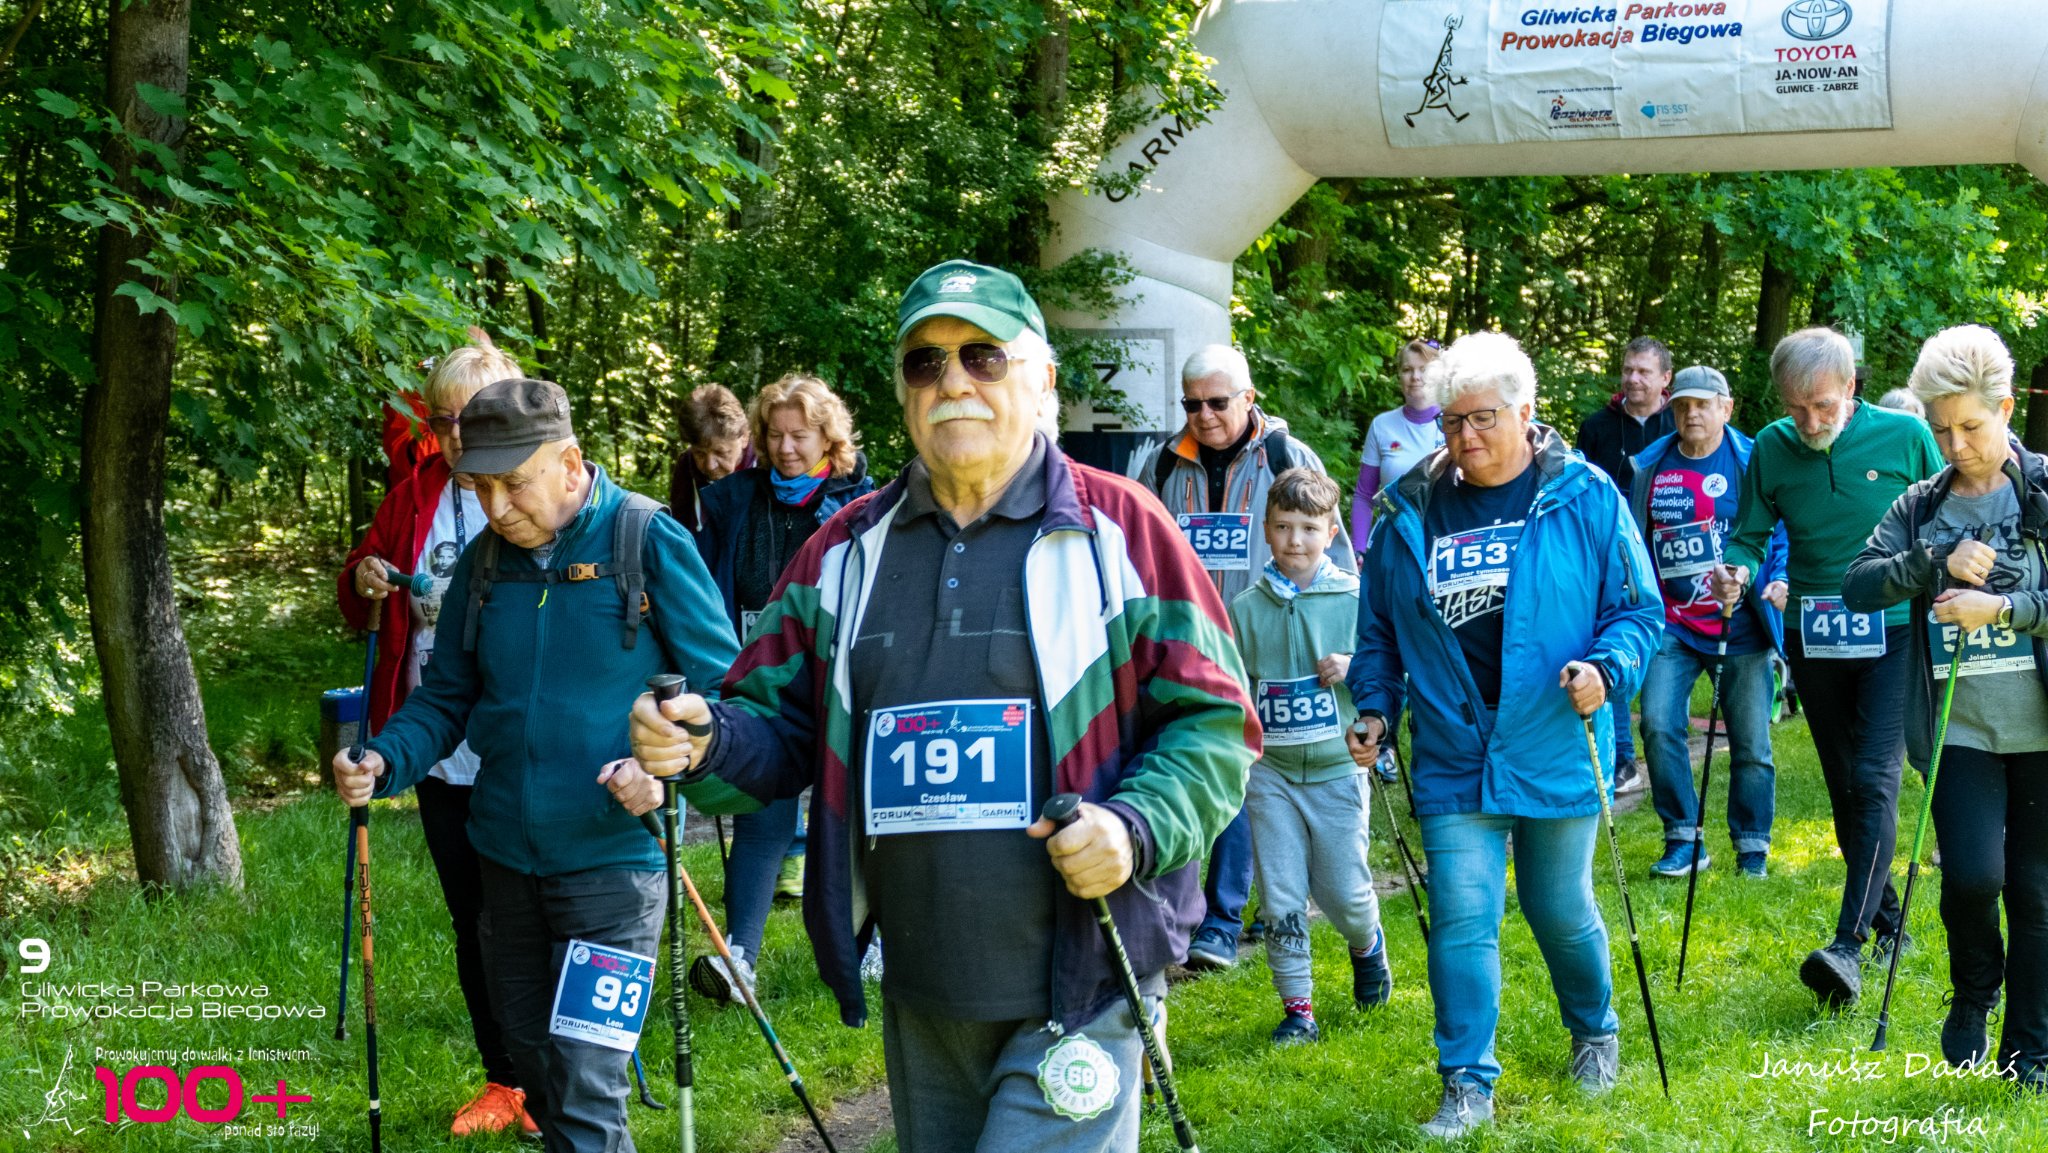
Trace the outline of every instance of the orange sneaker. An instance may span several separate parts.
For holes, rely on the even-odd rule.
[[[457,1111],[450,1131],[457,1136],[501,1131],[520,1123],[531,1124],[526,1118],[524,1106],[525,1094],[522,1090],[489,1081],[480,1093]]]

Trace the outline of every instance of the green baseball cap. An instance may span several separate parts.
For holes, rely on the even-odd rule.
[[[1047,332],[1042,312],[1018,278],[1007,271],[964,260],[950,260],[934,266],[921,273],[903,295],[899,304],[897,342],[901,342],[917,324],[934,316],[948,316],[971,323],[1004,343],[1013,340],[1027,327],[1044,339]]]

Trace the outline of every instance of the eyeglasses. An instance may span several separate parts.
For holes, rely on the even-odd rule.
[[[1446,437],[1457,436],[1468,423],[1473,430],[1482,432],[1490,430],[1497,425],[1500,413],[1512,407],[1512,403],[1461,415],[1440,413],[1436,420]]]
[[[443,435],[455,429],[459,424],[459,416],[445,416],[436,414],[428,417],[426,422],[430,429],[438,435]]]
[[[929,345],[908,349],[902,354],[898,369],[906,386],[919,389],[934,386],[943,378],[948,363],[956,354],[962,367],[974,381],[984,384],[993,384],[1004,380],[1010,371],[1011,357],[1001,345],[985,342],[971,342],[952,347]]]
[[[1205,405],[1211,412],[1221,413],[1227,410],[1235,399],[1246,394],[1247,390],[1241,390],[1221,397],[1195,398],[1183,397],[1180,402],[1181,406],[1186,414],[1192,416],[1200,412]]]

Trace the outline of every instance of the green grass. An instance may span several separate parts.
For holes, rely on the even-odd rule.
[[[332,561],[284,546],[202,565],[180,594],[208,704],[208,728],[238,807],[247,890],[150,901],[135,888],[103,720],[88,681],[69,714],[0,718],[0,947],[10,965],[0,1007],[0,1150],[363,1149],[361,995],[352,996],[349,1039],[334,1041],[331,1018],[277,1022],[52,1021],[23,1017],[13,943],[30,936],[52,943],[55,981],[263,982],[272,1004],[333,1009],[344,814],[316,785],[317,690],[358,679],[361,647],[347,643],[328,602]],[[1842,880],[1818,769],[1802,722],[1778,728],[1778,806],[1771,878],[1758,884],[1734,877],[1725,844],[1725,754],[1717,759],[1711,872],[1702,878],[1685,996],[1672,992],[1685,885],[1648,876],[1663,846],[1648,804],[1621,818],[1623,848],[1673,1079],[1671,1102],[1660,1095],[1604,841],[1595,863],[1595,883],[1611,936],[1625,1059],[1621,1089],[1601,1103],[1579,1099],[1566,1074],[1567,1044],[1540,956],[1512,901],[1504,928],[1499,1125],[1460,1149],[1797,1150],[1886,1148],[1885,1134],[1808,1136],[1811,1114],[1887,1118],[1955,1114],[1989,1135],[1950,1134],[1945,1146],[1907,1134],[1896,1148],[2048,1149],[2041,1109],[1996,1085],[1906,1076],[1909,1054],[1935,1054],[1947,960],[1937,913],[1940,872],[1923,873],[1912,925],[1920,946],[1905,957],[1882,1080],[1753,1075],[1766,1059],[1819,1062],[1867,1056],[1883,974],[1866,969],[1866,1001],[1841,1017],[1821,1013],[1795,976],[1799,959],[1829,933]],[[1178,1083],[1207,1150],[1423,1149],[1416,1124],[1433,1110],[1438,1089],[1422,948],[1407,895],[1382,905],[1398,986],[1388,1011],[1367,1017],[1350,1009],[1344,945],[1326,925],[1315,927],[1323,1043],[1279,1052],[1265,1041],[1279,1011],[1260,952],[1252,948],[1234,971],[1174,987],[1171,1010]],[[455,981],[444,909],[410,801],[380,802],[373,818],[384,1118],[393,1149],[442,1147],[448,1119],[480,1078]],[[292,1108],[291,1121],[318,1125],[318,1138],[244,1138],[186,1120],[109,1132],[100,1120],[93,1048],[237,1048],[306,1049],[304,1060],[232,1059],[253,1095],[282,1077],[314,1102]],[[763,974],[769,1012],[820,1103],[875,1088],[883,1077],[878,1026],[848,1031],[815,974],[797,913],[779,908],[771,919]],[[746,1015],[692,999],[701,1149],[742,1152],[767,1149],[805,1124]],[[76,1139],[45,1126],[24,1137],[69,1050]],[[668,1015],[654,1011],[642,1048],[658,1096],[670,1100]],[[670,1147],[675,1116],[633,1106],[630,1116],[642,1149]],[[715,911],[721,879],[713,847],[685,854]],[[1901,802],[1902,860],[1923,792],[1910,772]],[[1145,1150],[1172,1150],[1171,1131],[1156,1114],[1145,1121]],[[1390,838],[1377,834],[1373,854],[1383,878],[1400,875]],[[506,1137],[463,1142],[477,1151],[516,1147]],[[885,1134],[870,1153],[895,1149]]]
[[[1798,962],[1831,935],[1843,873],[1827,816],[1826,796],[1803,721],[1777,728],[1778,810],[1769,880],[1754,882],[1735,877],[1725,835],[1725,776],[1718,771],[1708,829],[1716,860],[1700,884],[1684,995],[1672,992],[1685,898],[1684,882],[1651,878],[1646,867],[1662,852],[1661,828],[1647,803],[1621,819],[1622,848],[1672,1081],[1671,1101],[1661,1095],[1604,837],[1594,864],[1596,890],[1612,940],[1616,1006],[1622,1022],[1624,1071],[1618,1092],[1597,1103],[1580,1098],[1567,1076],[1568,1045],[1542,959],[1511,894],[1502,936],[1504,986],[1496,1128],[1456,1147],[1492,1150],[1610,1149],[1763,1151],[1884,1147],[1883,1136],[1807,1135],[1813,1109],[1828,1117],[1939,1117],[1945,1108],[1989,1131],[1984,1138],[1951,1133],[1947,1144],[1961,1149],[2034,1150],[2048,1147],[2048,1127],[2038,1103],[2017,1100],[2001,1085],[1937,1079],[1923,1070],[1937,1056],[1942,994],[1947,991],[1945,939],[1937,915],[1940,873],[1923,869],[1912,918],[1917,945],[1903,960],[1887,1055],[1868,1054],[1884,973],[1867,967],[1864,1001],[1847,1014],[1825,1015],[1796,977]],[[1422,944],[1407,895],[1382,903],[1398,985],[1389,1009],[1369,1016],[1350,1008],[1345,943],[1324,923],[1314,929],[1323,1042],[1307,1049],[1274,1050],[1264,1036],[1280,1015],[1268,972],[1255,953],[1232,972],[1177,987],[1172,998],[1173,1045],[1181,1092],[1207,1149],[1371,1150],[1429,1148],[1415,1126],[1434,1110],[1439,1088]],[[1766,1058],[1819,1063],[1854,1058],[1877,1061],[1882,1080],[1800,1076],[1754,1077]],[[1910,771],[1901,804],[1902,862],[1923,792]],[[1399,875],[1390,838],[1376,837],[1372,859],[1383,877]],[[1172,1150],[1170,1130],[1154,1120],[1146,1128],[1146,1150]],[[1937,1147],[1910,1133],[1895,1143],[1899,1148]]]
[[[45,905],[6,923],[7,940],[45,937],[56,958],[47,977],[67,981],[245,982],[269,985],[268,1004],[332,1011],[336,987],[344,811],[331,798],[313,796],[240,821],[248,890],[152,902],[126,881],[102,881],[82,902]],[[231,1138],[193,1121],[132,1126],[114,1137],[98,1119],[101,1094],[91,1075],[94,1048],[202,1048],[255,1046],[310,1051],[304,1060],[232,1060],[252,1093],[267,1092],[280,1076],[315,1101],[290,1113],[320,1126],[315,1148],[361,1147],[366,1107],[359,967],[353,977],[348,1040],[334,1041],[332,1017],[251,1024],[218,1020],[56,1022],[19,1016],[22,977],[12,976],[0,1004],[8,1038],[0,1064],[0,1149],[305,1149],[305,1140]],[[481,1084],[452,962],[452,935],[414,811],[405,802],[378,803],[372,818],[380,1059],[385,1132],[397,1149],[437,1146],[455,1109]],[[704,1149],[747,1150],[769,1147],[802,1116],[748,1016],[737,1009],[717,1010],[693,996],[699,1135]],[[842,1029],[831,999],[816,977],[795,911],[781,909],[773,916],[763,974],[767,1008],[815,1095],[823,1101],[880,1081],[879,1029]],[[25,1141],[19,1125],[36,1115],[68,1048],[75,1056],[68,1085],[89,1095],[69,1113],[86,1134],[62,1141],[46,1126]],[[658,1097],[673,1102],[665,981],[641,1047]],[[635,1107],[631,1110],[636,1140],[646,1149],[673,1143],[675,1117]],[[716,910],[720,874],[714,845],[687,849],[686,864]],[[465,1149],[515,1148],[509,1137],[464,1142]],[[702,929],[692,927],[691,952],[709,948]],[[223,1105],[226,1091],[216,1089],[201,1104]]]

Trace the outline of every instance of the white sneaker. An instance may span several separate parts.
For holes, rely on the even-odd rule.
[[[689,976],[691,985],[699,994],[712,1001],[722,1001],[737,1005],[745,1003],[745,998],[722,957],[715,955],[703,955],[693,964]],[[750,988],[758,991],[754,969],[746,959],[743,950],[734,947],[731,951],[739,977]]]
[[[1420,1127],[1424,1135],[1435,1140],[1452,1140],[1493,1123],[1493,1104],[1490,1096],[1476,1083],[1460,1073],[1444,1076],[1442,1100],[1435,1116]]]

